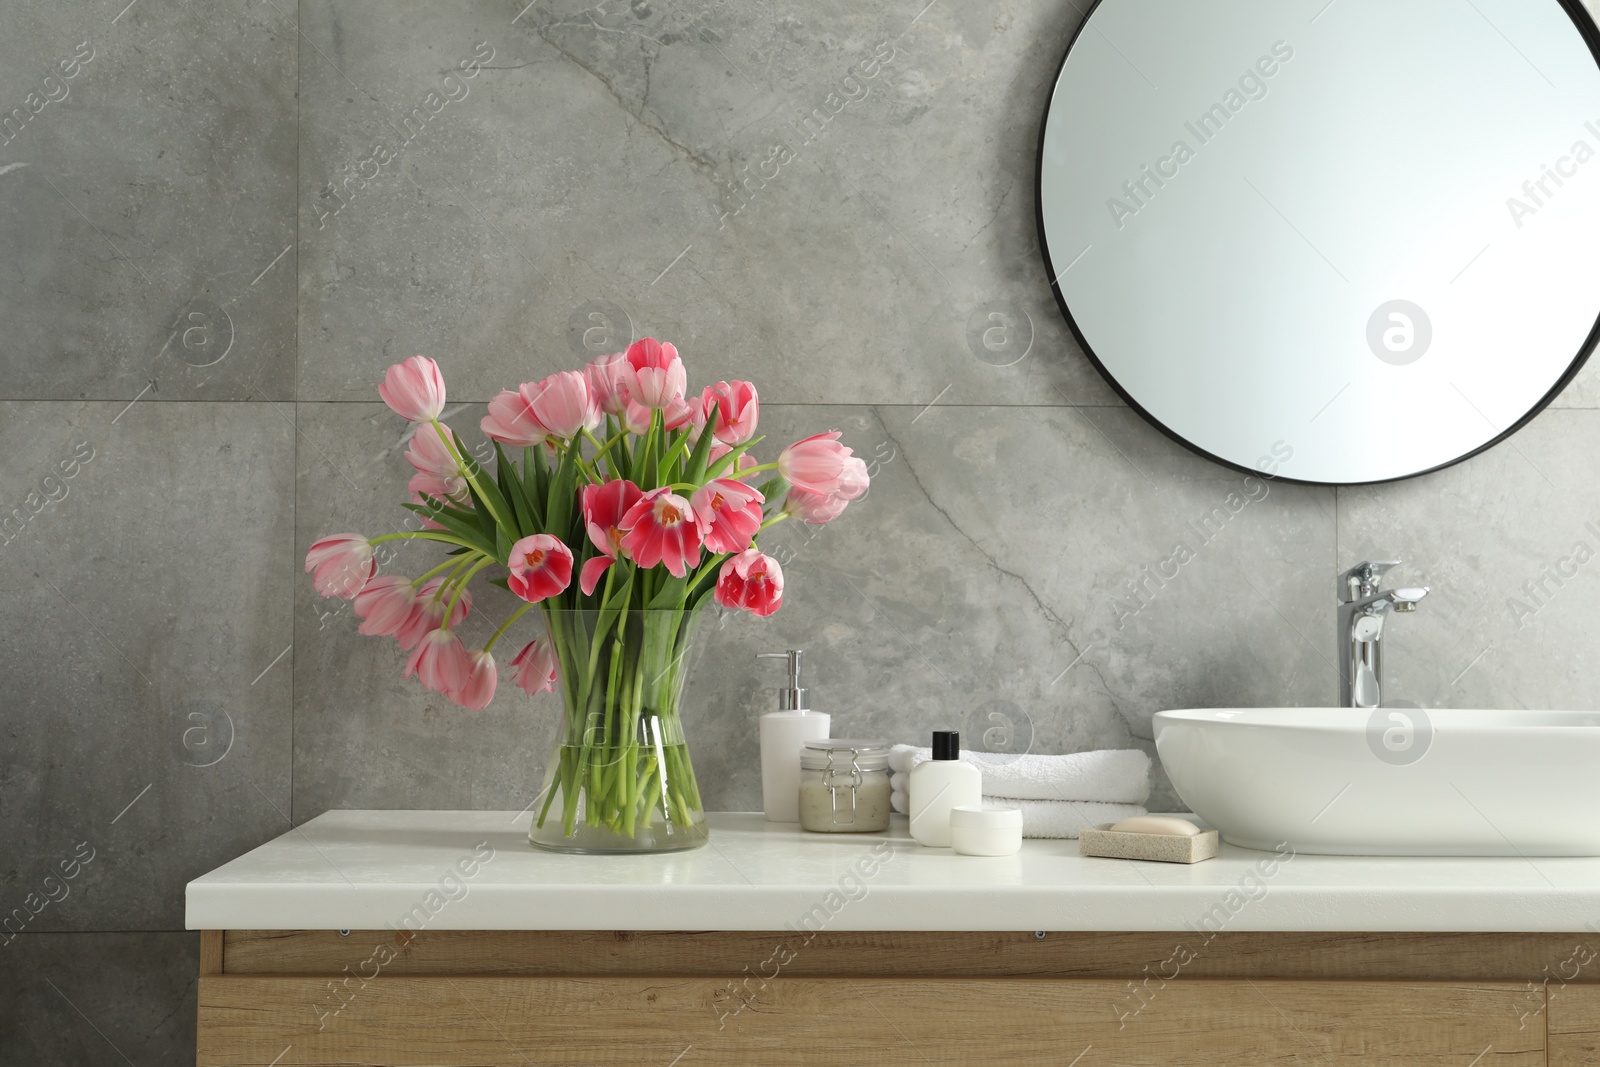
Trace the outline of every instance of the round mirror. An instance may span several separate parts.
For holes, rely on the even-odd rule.
[[[1506,437],[1540,410],[1573,377],[1595,342],[1600,309],[1600,76],[1594,23],[1576,3],[1552,0],[1099,0],[1079,29],[1064,59],[1042,128],[1038,182],[1041,242],[1052,286],[1082,347],[1120,394],[1156,426],[1195,450],[1229,465],[1311,483],[1351,484],[1407,477],[1453,463]]]

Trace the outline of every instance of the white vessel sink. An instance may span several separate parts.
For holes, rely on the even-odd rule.
[[[1231,844],[1270,851],[1284,841],[1302,853],[1383,856],[1600,856],[1600,713],[1434,709],[1263,708],[1164,711],[1154,716],[1155,745],[1179,796]]]

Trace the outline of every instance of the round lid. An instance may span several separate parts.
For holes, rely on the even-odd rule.
[[[800,754],[802,767],[815,770],[826,769],[829,765],[847,767],[853,762],[863,769],[877,769],[886,767],[891,744],[883,740],[834,739],[820,739],[803,742]]]
[[[950,814],[950,827],[954,827],[988,829],[1019,828],[1023,825],[1022,814],[1019,808],[1010,806],[985,804],[974,806],[957,806],[952,808]]]

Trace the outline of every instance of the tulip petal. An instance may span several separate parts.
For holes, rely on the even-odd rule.
[[[580,573],[580,589],[583,595],[587,596],[592,594],[600,579],[606,571],[615,561],[610,557],[602,555],[592,558],[583,564]]]

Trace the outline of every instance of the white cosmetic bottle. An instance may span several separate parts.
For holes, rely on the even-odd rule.
[[[921,845],[932,847],[948,847],[952,845],[951,808],[982,805],[982,773],[976,766],[960,760],[959,735],[957,731],[933,731],[932,759],[915,765],[909,774],[908,793],[910,833]]]
[[[802,746],[806,741],[824,740],[829,737],[831,718],[828,714],[813,712],[808,707],[807,690],[800,685],[802,650],[795,649],[782,653],[760,654],[758,658],[784,658],[787,662],[787,686],[778,690],[778,710],[761,715],[759,722],[760,753],[764,815],[767,821],[778,823],[796,823],[800,822],[799,799],[801,772],[800,759]]]

